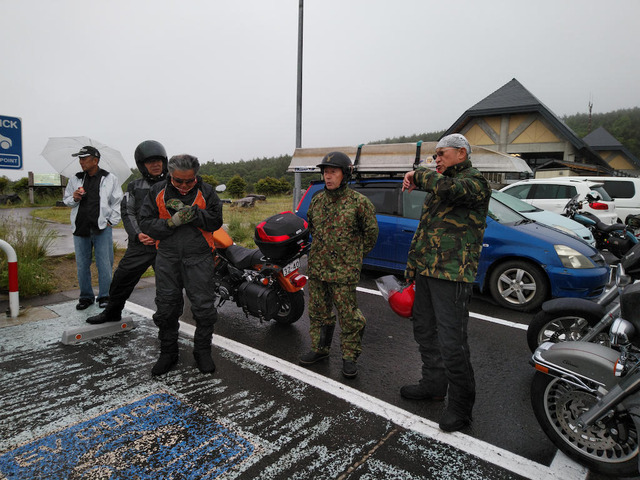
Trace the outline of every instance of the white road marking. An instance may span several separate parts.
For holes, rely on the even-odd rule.
[[[523,330],[527,330],[527,325],[522,324],[501,319],[477,313],[470,312],[470,316],[478,319],[506,326]],[[378,290],[370,289],[362,287],[357,287],[356,290],[361,292],[379,296],[383,296]]]
[[[532,480],[554,480],[561,478],[568,480],[586,480],[588,470],[565,456],[559,451],[550,467],[537,463],[508,451],[459,432],[445,433],[441,431],[436,423],[411,413],[307,369],[238,342],[214,334],[212,343],[218,347],[223,348],[247,359],[273,369],[328,393],[401,426],[443,443],[447,444],[490,463]],[[132,312],[150,319],[154,311],[145,307],[126,301],[126,308]],[[182,332],[193,338],[195,326],[180,322]],[[358,290],[368,293],[379,294],[379,292],[358,287]],[[512,322],[500,321],[495,323],[508,324]]]

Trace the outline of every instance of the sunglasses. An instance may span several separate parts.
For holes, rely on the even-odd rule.
[[[176,183],[177,184],[191,184],[197,181],[195,177],[190,179],[180,179],[173,177],[171,177],[172,182]]]
[[[438,156],[443,156],[445,151],[447,150],[454,149],[460,149],[456,147],[445,147],[438,151],[433,155],[433,157],[434,161]]]

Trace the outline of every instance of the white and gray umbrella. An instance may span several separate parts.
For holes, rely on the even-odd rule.
[[[73,157],[72,154],[77,153],[83,146],[92,146],[97,149],[100,153],[99,167],[111,173],[115,174],[121,186],[132,174],[131,169],[119,151],[109,147],[88,137],[80,136],[78,137],[50,137],[47,143],[41,154],[58,173],[68,178],[81,171],[80,165],[77,157]]]

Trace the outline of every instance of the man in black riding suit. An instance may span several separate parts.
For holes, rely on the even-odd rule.
[[[152,375],[160,375],[169,371],[178,361],[178,341],[179,319],[184,307],[183,288],[190,301],[193,318],[196,323],[193,352],[197,367],[204,373],[214,373],[215,365],[211,357],[211,341],[217,314],[215,303],[213,233],[222,226],[222,205],[214,189],[197,175],[200,166],[197,158],[186,154],[171,157],[168,163],[168,181],[153,185],[144,203],[141,213],[141,229],[156,240],[158,248],[155,267],[156,279],[156,311],[152,318],[159,329],[160,357],[152,369]]]
[[[116,322],[121,320],[121,313],[127,301],[141,277],[150,266],[154,266],[156,257],[156,249],[155,240],[141,231],[139,224],[139,217],[142,205],[147,196],[151,186],[165,179],[167,174],[167,164],[168,160],[165,148],[158,142],[154,140],[148,140],[139,144],[136,149],[134,155],[137,166],[143,177],[130,182],[121,204],[121,217],[128,236],[128,247],[114,274],[110,288],[108,304],[100,314],[89,317],[86,321],[91,324],[101,324],[107,322]]]

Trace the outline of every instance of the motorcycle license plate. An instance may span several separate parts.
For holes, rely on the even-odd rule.
[[[284,276],[288,276],[291,273],[299,269],[300,267],[300,258],[296,259],[290,263],[283,267],[282,271]]]

